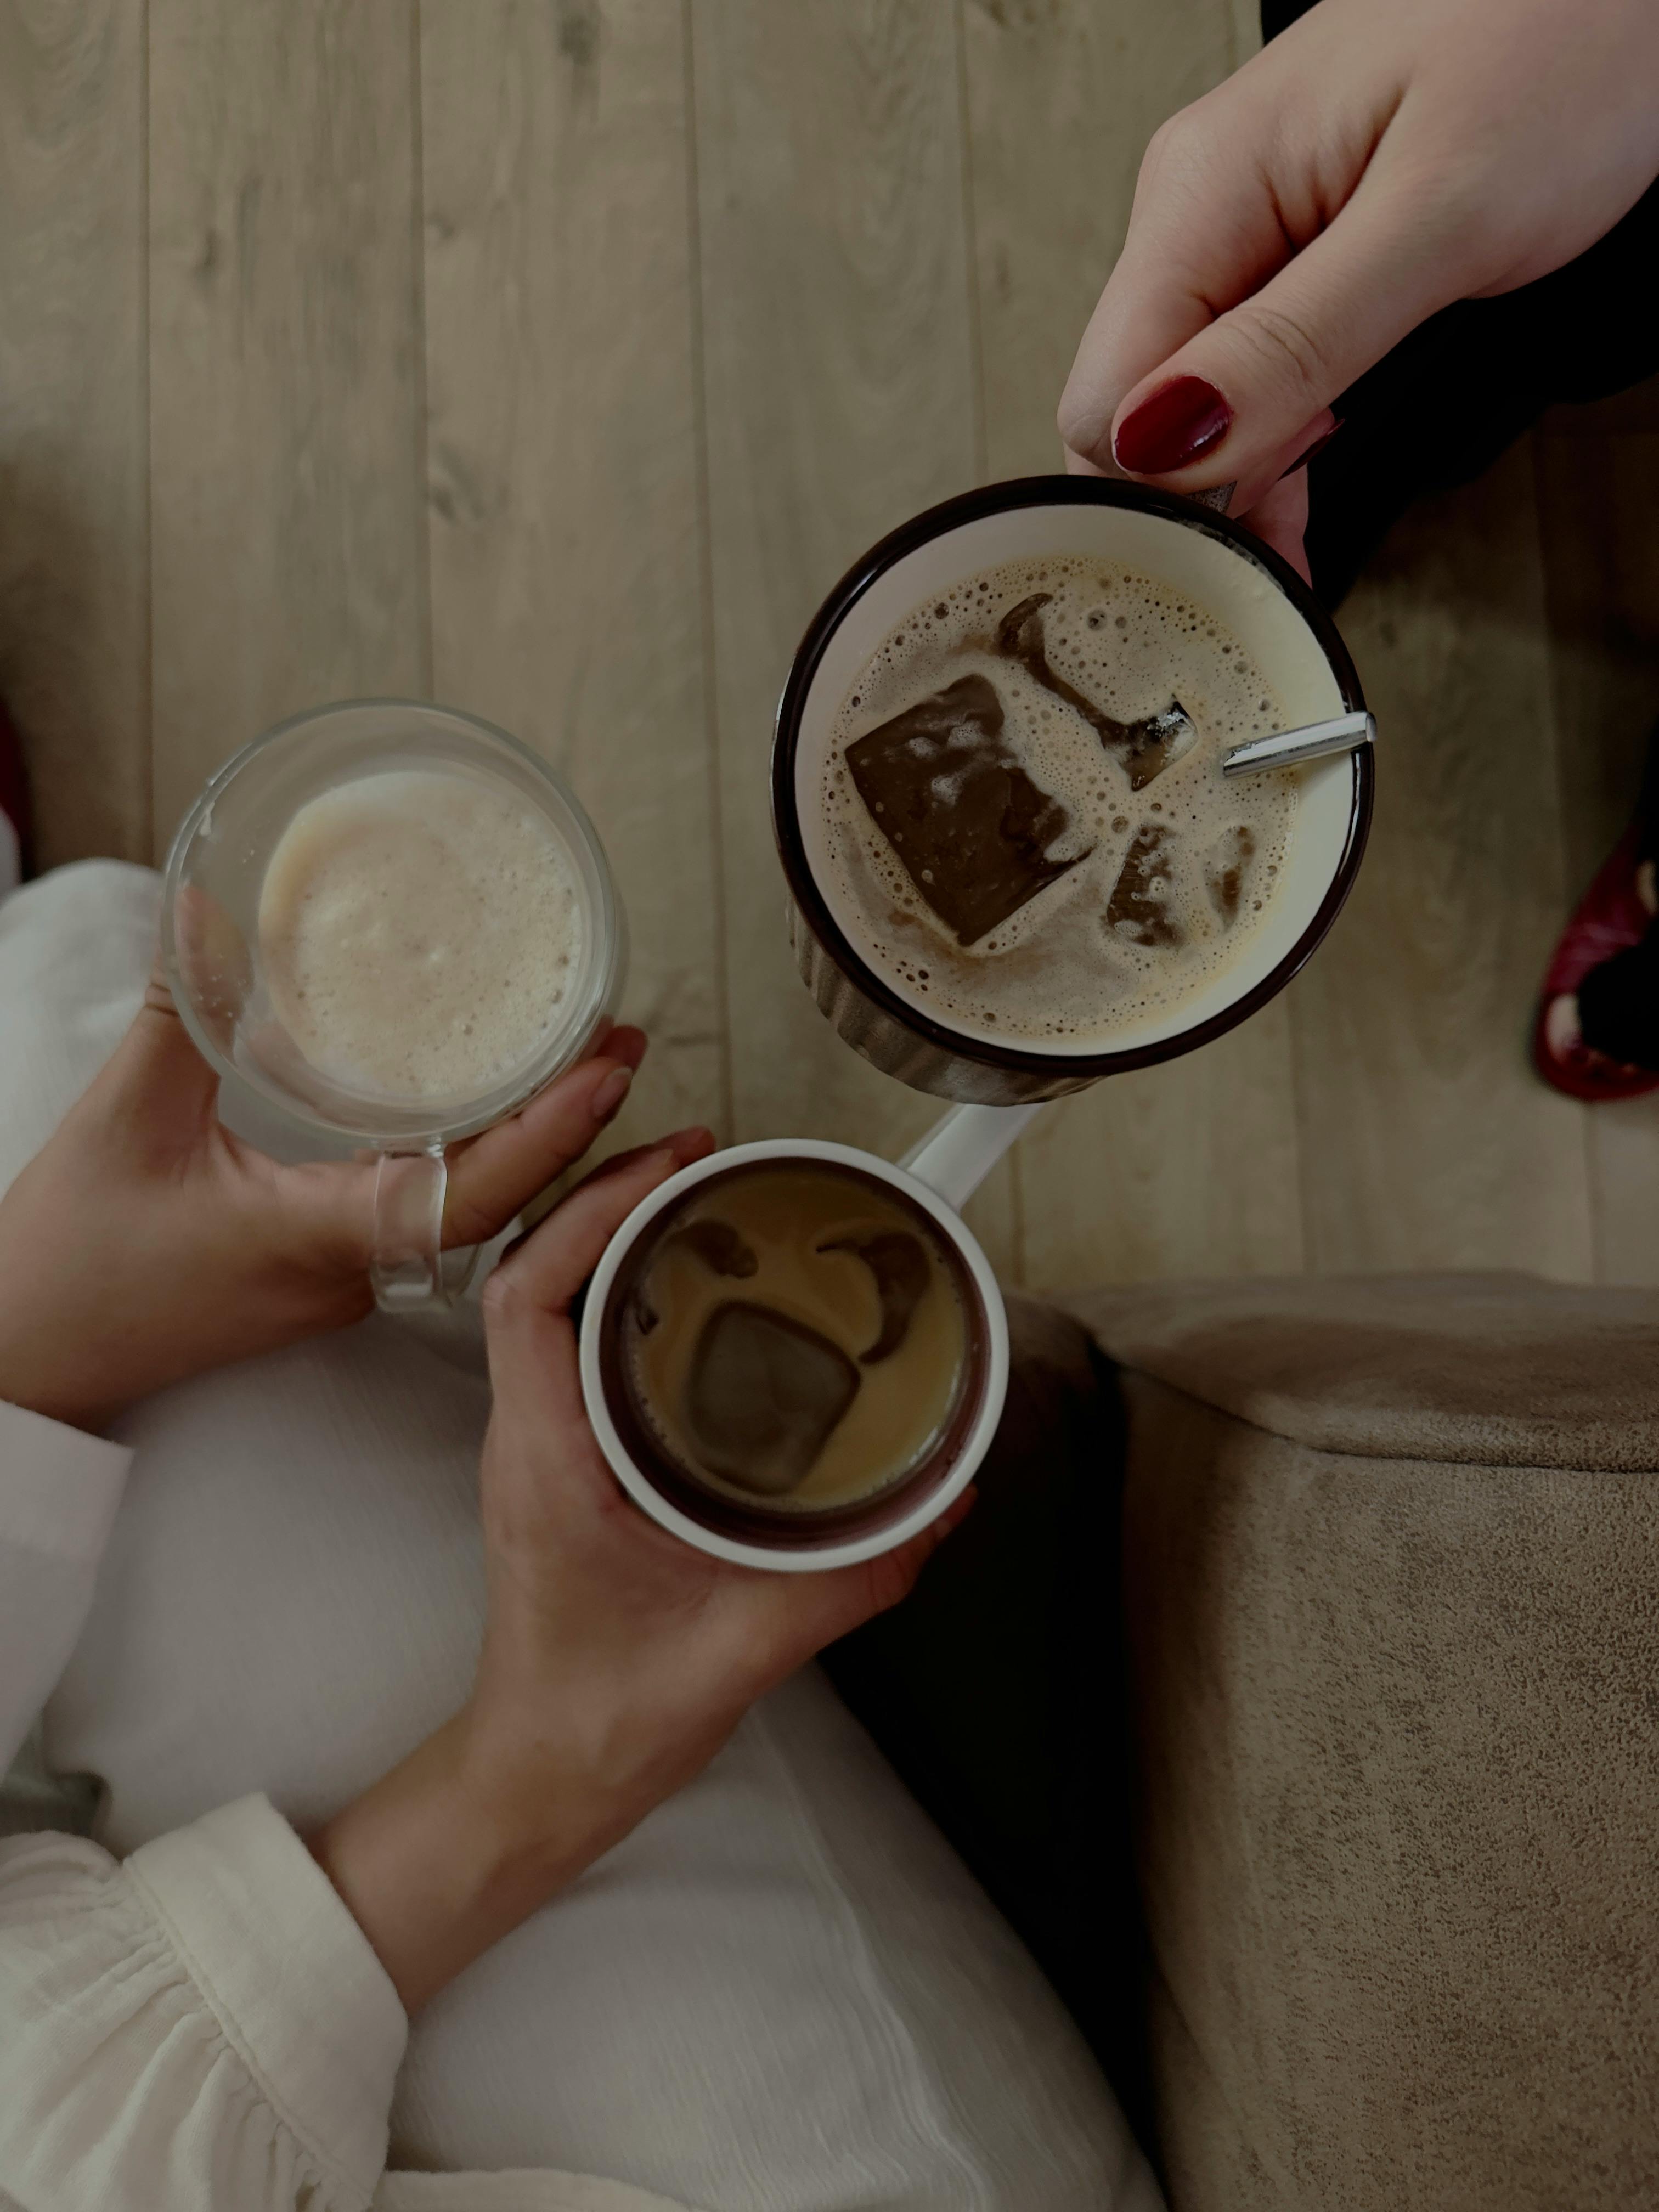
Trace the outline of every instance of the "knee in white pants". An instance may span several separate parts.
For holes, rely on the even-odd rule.
[[[0,903],[0,1189],[38,1152],[113,1050],[138,1007],[154,952],[160,883],[156,872],[111,860],[69,864],[15,892]]]

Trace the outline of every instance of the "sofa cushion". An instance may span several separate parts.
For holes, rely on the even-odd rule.
[[[1659,1480],[1655,1480],[1659,1297],[1496,1279],[1395,1279],[1166,1286],[1070,1300],[1127,1364],[1123,1586],[1135,1735],[1137,1858],[1154,1969],[1150,2026],[1158,2136],[1174,2212],[1614,2212],[1659,2202],[1659,2119],[1651,2085],[1659,2024],[1653,1838],[1659,1834]]]
[[[1499,1466],[1643,1471],[1659,1468],[1659,1291],[1571,1285],[1516,1273],[1164,1283],[1077,1293],[1061,1300],[1115,1359],[1267,1431],[1330,1451]]]

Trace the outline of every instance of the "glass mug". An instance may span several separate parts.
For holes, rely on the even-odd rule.
[[[1236,960],[1176,1006],[1126,1024],[1111,1048],[1066,1044],[1009,1046],[950,1023],[915,992],[871,968],[857,951],[827,858],[827,833],[819,792],[836,714],[867,658],[912,609],[984,570],[1021,557],[1083,554],[1119,562],[1200,602],[1244,642],[1281,702],[1291,727],[1364,708],[1360,684],[1339,635],[1299,575],[1242,526],[1189,500],[1114,480],[1045,476],[991,485],[951,500],[908,521],[862,557],[829,595],[799,647],[778,710],[772,758],[772,820],[788,888],[787,921],[800,974],[838,1035],[874,1066],[916,1089],[951,1099],[1001,1107],[1060,1097],[1108,1076],[1164,1060],[1210,1042],[1258,1010],[1299,972],[1334,921],[1357,875],[1370,821],[1375,773],[1371,747],[1302,767],[1297,814],[1273,905]]]
[[[372,1279],[378,1304],[391,1311],[448,1304],[465,1285],[477,1255],[440,1250],[447,1145],[502,1120],[587,1050],[619,1000],[626,963],[625,921],[600,842],[586,813],[557,772],[506,733],[469,714],[409,700],[364,699],[319,708],[286,720],[237,753],[206,785],[181,823],[167,860],[161,909],[162,951],[175,1005],[209,1064],[246,1086],[286,1124],[314,1140],[347,1139],[378,1155]],[[572,865],[585,912],[584,948],[558,1019],[527,1060],[481,1094],[410,1103],[358,1091],[309,1063],[276,1016],[261,963],[258,916],[267,864],[298,809],[333,786],[379,771],[424,769],[463,774],[531,806],[543,819]]]
[[[613,1237],[585,1292],[580,1344],[583,1399],[600,1449],[622,1486],[651,1519],[697,1550],[733,1564],[781,1571],[823,1571],[865,1560],[902,1545],[941,1514],[970,1482],[995,1434],[1006,1393],[1009,1362],[1007,1319],[994,1273],[957,1212],[1038,1108],[959,1108],[945,1115],[898,1167],[852,1146],[803,1139],[761,1140],[732,1147],[678,1171],[637,1206]],[[921,1212],[946,1259],[964,1320],[963,1355],[949,1410],[914,1465],[889,1486],[864,1497],[815,1510],[744,1503],[690,1481],[659,1447],[634,1407],[623,1376],[623,1323],[639,1278],[634,1260],[653,1246],[653,1226],[690,1194],[758,1165],[828,1165],[881,1185]]]

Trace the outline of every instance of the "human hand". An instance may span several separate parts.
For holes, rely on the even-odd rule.
[[[1419,323],[1454,301],[1506,292],[1553,271],[1586,250],[1629,210],[1659,172],[1659,9],[1645,0],[1323,0],[1230,79],[1164,125],[1147,149],[1125,246],[1083,339],[1059,410],[1071,466],[1149,479],[1182,493],[1236,481],[1231,508],[1302,568],[1306,477],[1284,475],[1334,423],[1329,404]],[[1447,411],[1480,409],[1479,389],[1446,392]]]
[[[0,1397],[76,1425],[99,1429],[135,1401],[184,1377],[362,1319],[373,1304],[368,1271],[374,1236],[374,1163],[279,1164],[231,1134],[217,1116],[217,1079],[196,1050],[162,982],[154,980],[130,1031],[83,1097],[0,1201]],[[619,1106],[647,1047],[639,1030],[611,1029],[597,1054],[568,1071],[509,1120],[451,1150],[443,1233],[447,1246],[485,1242],[585,1150]]]
[[[671,1173],[713,1146],[705,1132],[690,1132],[665,1146],[607,1164],[567,1200],[491,1278],[484,1299],[495,1404],[483,1459],[481,1496],[489,1579],[489,1622],[475,1689],[465,1712],[312,1839],[312,1849],[365,1930],[410,2011],[612,1844],[708,1763],[753,1702],[822,1647],[901,1599],[968,1504],[967,1499],[896,1553],[838,1571],[808,1575],[760,1572],[708,1558],[653,1523],[623,1493],[602,1456],[583,1408],[571,1300],[628,1213]]]

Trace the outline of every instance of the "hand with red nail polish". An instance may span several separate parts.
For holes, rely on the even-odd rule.
[[[1144,159],[1126,245],[1085,336],[1059,409],[1072,468],[1147,478],[1186,492],[1235,482],[1231,509],[1297,559],[1307,479],[1287,476],[1337,424],[1330,404],[1422,320],[1454,301],[1514,289],[1575,258],[1614,225],[1659,173],[1659,5],[1643,0],[1322,0],[1227,82],[1162,126]],[[1447,405],[1478,405],[1478,395],[1447,394]]]

